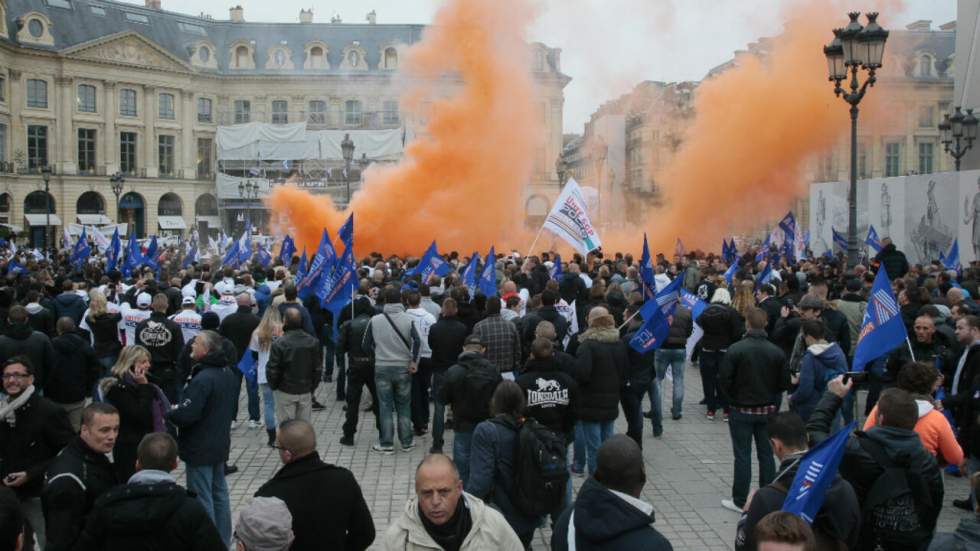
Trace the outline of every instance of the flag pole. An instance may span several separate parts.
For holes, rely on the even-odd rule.
[[[538,241],[544,229],[544,225],[543,224],[537,233],[530,247],[529,248],[527,255],[524,256],[528,257],[531,256],[531,255],[533,251],[534,247]]]
[[[635,312],[620,325],[616,330],[620,330],[624,327],[640,313],[640,311],[638,308],[636,312]]]
[[[912,348],[910,340],[907,335],[906,340],[906,341],[910,354],[911,358],[913,362],[916,361],[914,352]]]

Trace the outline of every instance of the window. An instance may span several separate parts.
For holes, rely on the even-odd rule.
[[[234,100],[234,124],[244,124],[250,122],[250,100]]]
[[[137,94],[135,90],[131,89],[120,89],[120,100],[119,111],[120,115],[130,117],[136,117],[138,112],[137,109]]]
[[[198,179],[207,179],[211,177],[212,139],[208,138],[199,138],[197,142],[197,173]]]
[[[932,70],[932,57],[928,55],[921,55],[918,60],[917,75],[919,77],[931,77],[933,73]]]
[[[202,27],[197,25],[181,22],[178,22],[178,26],[180,30],[186,33],[193,34],[201,36],[207,36],[206,30]]]
[[[150,23],[148,17],[144,15],[128,12],[126,12],[125,15],[126,19],[131,22],[136,23],[148,25]]]
[[[71,1],[67,0],[46,0],[47,5],[51,7],[63,8],[64,9],[72,9]]]
[[[99,16],[103,16],[103,18],[106,14],[106,13],[104,8],[99,6],[90,6],[91,11],[94,15]]]
[[[345,102],[345,125],[352,126],[360,126],[362,123],[362,113],[361,102],[357,100],[349,100]]]
[[[27,137],[28,142],[27,146],[28,152],[28,168],[34,170],[48,166],[47,135],[47,126],[32,125],[28,126]]]
[[[284,100],[276,100],[272,102],[272,124],[288,124],[288,102]]]
[[[95,113],[97,105],[96,100],[96,90],[95,86],[86,84],[78,85],[77,96],[77,107],[79,112]]]
[[[399,124],[399,117],[398,102],[393,100],[386,100],[383,105],[383,123],[386,125],[394,125]]]
[[[310,68],[325,68],[326,64],[324,52],[323,48],[319,46],[315,46],[310,49]]]
[[[930,105],[919,107],[919,114],[918,121],[919,127],[926,128],[930,128],[935,125],[934,118],[934,106]]]
[[[28,24],[28,30],[31,36],[35,38],[41,38],[44,33],[44,25],[42,21],[35,18],[31,18]]]
[[[322,100],[314,100],[309,102],[309,122],[315,124],[326,124],[327,113],[326,102]]]
[[[918,144],[919,159],[918,160],[918,172],[921,174],[928,174],[933,172],[934,148],[934,144],[930,142],[922,142]]]
[[[210,48],[203,46],[198,49],[198,57],[202,62],[207,63],[210,59]]]
[[[7,124],[0,124],[0,162],[7,162]]]
[[[885,149],[885,176],[888,177],[899,176],[900,164],[901,143],[887,143]]]
[[[94,171],[96,166],[96,129],[80,128],[78,131],[78,171],[85,173]]]
[[[398,59],[397,52],[395,48],[386,48],[384,52],[384,68],[389,70],[396,69],[398,64]]]
[[[120,171],[126,174],[134,174],[136,171],[137,155],[137,134],[133,132],[120,132]]]
[[[165,93],[159,94],[159,119],[174,120],[175,118],[175,98],[173,94]]]
[[[212,122],[212,100],[208,98],[198,98],[197,102],[198,116],[198,122],[204,122],[208,123]]]
[[[249,48],[243,45],[237,47],[235,51],[235,66],[238,68],[247,68],[249,65]]]
[[[6,102],[6,79],[4,76],[0,76],[0,102]]]
[[[175,138],[171,135],[160,135],[158,138],[158,148],[159,172],[161,176],[172,176],[174,172],[174,148]]]
[[[33,108],[48,108],[47,89],[47,83],[45,80],[35,79],[28,79],[27,84],[27,106]]]

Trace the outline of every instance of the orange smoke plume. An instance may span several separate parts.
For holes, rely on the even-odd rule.
[[[407,87],[402,97],[402,111],[428,118],[415,139],[407,145],[403,160],[395,167],[376,167],[366,173],[363,187],[352,199],[358,253],[373,251],[418,254],[435,238],[442,250],[459,249],[466,251],[515,242],[521,231],[523,187],[530,177],[533,153],[542,132],[535,125],[534,93],[524,32],[531,19],[528,1],[519,0],[451,0],[437,13],[433,25],[427,28],[421,41],[409,49],[400,68]],[[293,226],[298,248],[314,249],[325,226],[334,234],[348,214],[338,211],[327,197],[310,195],[290,185],[275,190],[268,199],[269,207],[280,216],[283,231]],[[420,114],[424,101],[432,103]]]

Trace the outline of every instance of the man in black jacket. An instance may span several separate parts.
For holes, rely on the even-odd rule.
[[[340,327],[336,351],[337,358],[341,360],[346,353],[349,379],[346,396],[347,405],[342,437],[340,443],[346,446],[353,446],[359,417],[360,403],[365,385],[372,399],[371,410],[374,414],[376,427],[380,430],[378,409],[378,401],[376,396],[374,374],[374,364],[372,352],[363,348],[363,338],[374,312],[370,300],[365,297],[359,297],[354,302],[354,318],[343,322]]]
[[[572,443],[579,399],[579,387],[574,378],[560,369],[552,342],[546,338],[536,338],[531,345],[531,357],[526,364],[524,373],[516,379],[516,383],[524,390],[526,399],[526,417],[532,417],[553,432],[564,435],[567,443]]]
[[[201,504],[183,488],[178,485],[172,471],[177,468],[178,443],[167,433],[149,433],[141,441],[137,450],[136,472],[127,483],[109,490],[97,500],[84,528],[74,547],[74,551],[126,551],[145,548],[152,540],[154,548],[178,551],[226,551],[225,547],[213,523]]]
[[[443,453],[445,421],[445,404],[442,400],[440,390],[445,383],[447,370],[452,366],[463,352],[463,344],[469,332],[468,328],[457,316],[457,301],[451,297],[443,300],[440,316],[429,330],[428,340],[429,346],[432,351],[432,390],[431,394],[433,401],[432,430],[432,445],[429,453]]]
[[[5,486],[14,490],[21,503],[26,517],[34,532],[40,548],[44,548],[46,537],[40,497],[44,482],[44,475],[50,462],[73,438],[74,434],[64,410],[42,397],[36,392],[30,360],[23,355],[6,360],[2,369],[2,385],[7,398],[0,405],[0,463],[0,475]]]
[[[807,451],[807,432],[803,421],[795,412],[782,412],[770,418],[767,424],[767,429],[774,453],[780,461],[779,474],[772,483],[759,489],[753,496],[737,525],[735,544],[736,551],[755,551],[757,543],[754,536],[754,528],[763,517],[772,512],[781,510],[788,491],[796,476],[800,460]],[[816,538],[822,545],[819,549],[835,549],[840,548],[855,549],[859,535],[861,516],[860,506],[853,488],[848,482],[837,475],[826,493],[826,497],[812,524]]]
[[[732,489],[732,500],[722,500],[722,506],[736,512],[741,512],[748,496],[751,476],[751,449],[754,438],[759,462],[760,487],[770,484],[775,476],[775,466],[766,428],[767,418],[778,410],[781,392],[789,387],[789,374],[785,367],[785,356],[781,350],[769,341],[765,332],[767,317],[766,312],[758,308],[751,308],[747,314],[747,333],[743,339],[729,347],[723,358],[719,374],[719,387],[731,407],[729,428],[734,456],[734,479]]]
[[[239,388],[244,377],[241,371],[236,367],[248,349],[252,334],[262,320],[252,312],[252,296],[247,292],[242,292],[236,297],[237,311],[226,316],[220,323],[219,334],[231,341],[235,345],[236,356],[230,359],[230,363],[233,373],[239,381]],[[260,416],[258,390],[257,383],[246,381],[246,393],[250,428],[258,428]],[[235,420],[238,415],[238,403],[236,399]]]
[[[302,327],[302,315],[297,309],[289,308],[284,313],[283,336],[273,342],[266,370],[268,383],[275,393],[276,417],[279,422],[294,419],[310,420],[312,411],[311,392],[317,387],[322,371],[322,354],[319,340],[305,332]]]
[[[51,341],[55,354],[56,360],[49,374],[45,392],[46,396],[65,410],[75,432],[80,429],[82,409],[85,405],[86,398],[90,395],[102,369],[88,340],[77,334],[74,321],[69,317],[64,317],[58,320],[57,327],[58,336]]]
[[[886,270],[889,280],[893,281],[898,278],[902,277],[909,271],[909,264],[905,254],[898,250],[890,238],[886,237],[881,240],[882,250],[876,255],[875,259]]]
[[[81,323],[81,319],[87,307],[82,296],[75,292],[75,285],[73,281],[66,278],[62,283],[63,292],[54,298],[54,314],[56,319],[63,317],[71,317],[76,324]]]
[[[888,511],[896,518],[902,518],[900,526],[890,528],[908,531],[908,549],[921,548],[922,541],[916,541],[916,535],[924,539],[935,530],[936,521],[942,507],[944,494],[942,476],[935,457],[924,448],[918,435],[913,429],[918,420],[918,410],[915,400],[906,391],[893,387],[882,392],[878,402],[877,425],[865,432],[856,432],[848,439],[839,468],[840,475],[852,485],[863,508],[867,505],[870,491],[879,477],[887,471],[874,457],[874,449],[882,452],[892,464],[905,470],[910,487],[918,487],[920,491],[913,491],[914,514],[908,515],[919,520],[907,523],[897,510]],[[832,423],[842,403],[842,398],[853,388],[853,380],[843,384],[843,375],[828,382],[828,389],[806,424],[812,447],[830,436]],[[875,549],[876,531],[873,522],[863,522],[858,549]]]
[[[980,318],[973,316],[965,316],[956,322],[956,337],[963,349],[963,353],[957,362],[949,386],[948,396],[943,402],[944,407],[951,410],[959,430],[958,439],[967,457],[967,474],[973,474],[980,466],[980,407],[980,400],[976,397],[980,389]],[[971,492],[967,499],[953,501],[954,506],[968,510],[975,510],[976,496]]]
[[[556,306],[560,298],[557,292],[545,289],[541,294],[541,298],[542,306],[533,312],[529,312],[524,319],[522,327],[522,348],[529,347],[535,336],[535,330],[538,324],[542,321],[548,321],[553,324],[557,335],[557,342],[562,342],[568,330],[568,322],[562,314],[557,311]]]
[[[184,344],[182,331],[179,325],[167,317],[167,310],[169,306],[169,300],[166,295],[159,293],[153,297],[151,306],[153,311],[148,319],[141,321],[135,328],[136,343],[146,348],[151,353],[151,366],[148,375],[149,380],[161,388],[171,403],[178,403],[178,379],[176,364]]]
[[[277,497],[285,502],[292,517],[292,528],[295,538],[290,551],[314,551],[324,549],[363,551],[371,545],[375,537],[373,519],[356,479],[349,470],[322,461],[316,449],[316,437],[312,426],[304,420],[295,419],[280,423],[277,435],[277,447],[283,467],[255,493],[255,497]],[[311,500],[310,495],[331,496],[327,501]]]
[[[766,329],[767,334],[772,335],[777,321],[780,317],[780,313],[782,306],[782,302],[775,296],[776,292],[774,287],[770,284],[760,284],[756,292],[758,306],[766,312],[768,317],[768,321]]]
[[[17,356],[24,355],[30,359],[34,380],[33,384],[40,390],[44,389],[48,372],[54,364],[54,353],[48,336],[32,329],[28,322],[28,314],[24,307],[18,305],[10,308],[8,315],[10,325],[5,333],[0,336],[0,363]]]
[[[194,338],[191,355],[195,363],[191,371],[190,381],[184,390],[182,402],[170,412],[169,419],[178,426],[179,455],[186,465],[188,489],[195,494],[213,520],[224,543],[230,546],[231,538],[231,511],[224,464],[228,459],[230,450],[230,428],[238,389],[237,382],[228,365],[227,357],[222,349],[222,337],[214,331],[205,330]]]
[[[47,484],[42,494],[42,505],[46,522],[47,542],[45,551],[68,551],[73,547],[97,498],[117,483],[115,471],[106,454],[111,452],[118,434],[120,421],[117,409],[108,403],[92,403],[83,410],[80,435],[70,442],[49,465],[46,476]]]

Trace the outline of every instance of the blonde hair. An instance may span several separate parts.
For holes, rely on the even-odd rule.
[[[732,305],[743,317],[747,315],[748,311],[756,305],[754,294],[754,281],[750,280],[744,280],[737,285],[736,294]]]
[[[111,372],[115,377],[121,378],[126,371],[132,368],[139,359],[145,357],[148,361],[151,357],[149,352],[145,347],[138,345],[129,345],[122,349],[114,366],[112,367]]]
[[[267,351],[271,346],[273,338],[281,333],[282,325],[282,320],[278,308],[270,306],[266,308],[260,323],[255,330],[255,334],[261,351]]]
[[[94,289],[89,292],[89,297],[90,301],[89,306],[89,314],[93,317],[107,313],[107,300],[104,294],[97,289]]]

